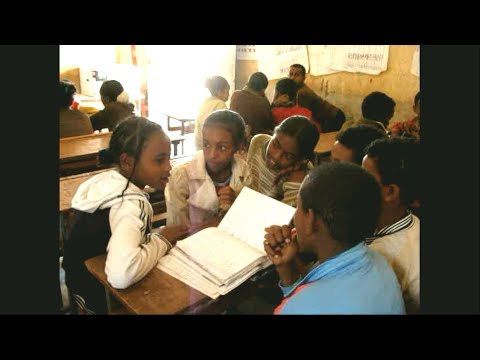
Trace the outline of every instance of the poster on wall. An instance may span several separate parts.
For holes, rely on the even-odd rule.
[[[308,45],[308,53],[310,65],[310,73],[315,76],[324,75],[341,71],[339,70],[335,70],[331,68],[332,62],[334,55],[338,50],[337,48],[342,45]]]
[[[236,45],[236,56],[237,60],[257,60],[256,50],[256,46],[254,45]]]
[[[342,71],[366,73],[366,74],[377,75],[386,70],[387,70],[389,47],[388,45],[338,45],[330,51],[330,63],[329,67],[332,69]]]
[[[411,67],[411,70],[410,70],[413,75],[420,76],[420,47],[421,46],[417,45],[413,55]]]
[[[282,78],[284,77],[288,77],[290,65],[297,63],[303,65],[308,73],[309,69],[309,65],[307,49],[307,45],[257,45],[256,50],[258,65],[258,71],[263,72],[269,80]]]

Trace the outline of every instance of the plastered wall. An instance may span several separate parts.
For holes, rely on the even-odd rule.
[[[396,103],[395,113],[391,122],[402,121],[413,116],[412,106],[414,97],[420,88],[420,78],[410,73],[411,62],[416,45],[389,45],[389,57],[387,70],[378,75],[371,75],[359,73],[342,72],[319,76],[312,76],[307,73],[306,84],[326,100],[339,107],[345,112],[347,119],[356,119],[361,117],[361,103],[364,97],[374,91],[382,91],[394,99]],[[235,89],[242,89],[251,73],[258,71],[257,62],[253,60],[237,60]],[[274,89],[277,80],[270,80],[266,93],[268,98],[272,101]]]

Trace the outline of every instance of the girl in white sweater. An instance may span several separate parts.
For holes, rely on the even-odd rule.
[[[65,244],[63,265],[66,276],[66,283],[73,298],[77,313],[84,314],[106,313],[105,293],[102,285],[89,273],[84,264],[87,259],[107,252],[105,271],[109,282],[113,288],[124,289],[142,279],[175,244],[177,240],[184,238],[188,233],[186,226],[172,226],[154,230],[152,226],[153,209],[148,200],[148,194],[143,191],[146,185],[159,189],[164,189],[170,176],[170,141],[159,125],[141,117],[131,117],[117,125],[110,140],[109,153],[118,168],[100,173],[81,184],[72,201],[72,207],[75,211],[75,221],[70,235]]]

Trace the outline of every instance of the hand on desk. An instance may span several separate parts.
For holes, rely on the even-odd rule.
[[[167,225],[160,229],[159,232],[166,239],[174,246],[178,240],[181,240],[189,236],[189,230],[188,226],[184,225]]]

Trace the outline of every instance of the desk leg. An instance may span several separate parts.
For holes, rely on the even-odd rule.
[[[182,155],[184,155],[184,140],[181,140],[181,145]]]
[[[111,300],[110,293],[106,287],[105,286],[106,302],[107,310],[107,314],[110,314],[112,311]]]
[[[177,150],[178,144],[178,142],[174,142],[173,144],[174,150],[174,156],[177,156],[178,148]]]

